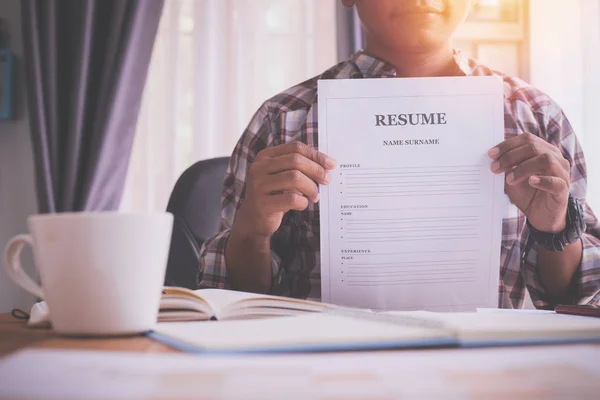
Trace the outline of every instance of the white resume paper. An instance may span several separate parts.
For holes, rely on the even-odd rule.
[[[504,139],[503,83],[499,77],[452,77],[440,78],[320,80],[318,84],[319,149],[337,160],[331,185],[321,187],[320,218],[322,301],[336,304],[380,310],[410,310],[457,311],[498,306],[498,296],[502,219],[504,202],[503,175],[493,175],[487,151]]]

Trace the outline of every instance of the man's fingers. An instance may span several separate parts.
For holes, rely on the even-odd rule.
[[[495,173],[500,173],[512,170],[515,167],[529,159],[533,158],[542,154],[550,152],[556,156],[562,158],[559,150],[552,145],[553,149],[550,149],[543,144],[536,141],[528,142],[520,146],[510,150],[502,154],[492,162],[490,169]]]
[[[318,187],[313,180],[309,178],[301,172],[297,170],[288,170],[274,175],[264,182],[262,189],[267,194],[287,192],[295,192],[306,197],[310,201],[314,203],[318,201],[319,195]]]
[[[552,194],[557,197],[556,201],[561,201],[568,197],[569,190],[567,182],[561,178],[556,177],[552,176],[536,176],[538,175],[529,177],[529,184],[533,187],[538,189]]]
[[[330,170],[335,168],[336,163],[334,159],[303,143],[298,141],[287,143],[277,146],[269,147],[261,152],[264,156],[275,157],[292,153],[297,153],[319,164],[326,169]]]
[[[286,212],[290,210],[294,210],[301,211],[306,209],[309,204],[309,200],[304,196],[295,192],[286,192],[269,196],[266,202],[265,207],[269,209],[270,212]]]
[[[277,174],[286,171],[299,171],[314,181],[321,184],[329,184],[331,181],[331,175],[323,166],[298,153],[289,153],[270,159],[267,168],[267,173],[272,174]]]
[[[527,133],[523,133],[516,136],[506,140],[498,144],[488,151],[488,155],[493,159],[497,159],[501,156],[510,151],[520,147],[529,143],[535,143],[542,147],[559,150],[556,147],[542,139],[533,134]]]
[[[506,177],[507,184],[512,185],[518,184],[528,179],[533,175],[550,176],[554,176],[564,180],[565,182],[569,181],[569,172],[564,169],[559,160],[554,154],[548,153],[545,153],[529,159],[523,162],[513,169]]]

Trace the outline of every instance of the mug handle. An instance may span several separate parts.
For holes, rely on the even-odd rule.
[[[31,236],[26,234],[22,234],[14,237],[8,242],[4,252],[5,268],[8,275],[11,279],[25,290],[37,297],[37,298],[44,299],[44,294],[41,286],[36,283],[26,274],[21,265],[20,256],[23,248],[26,243],[33,248],[33,241]]]

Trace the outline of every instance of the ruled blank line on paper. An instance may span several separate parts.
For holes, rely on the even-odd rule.
[[[394,170],[401,169],[399,170],[414,169],[421,169],[425,168],[430,169],[436,169],[465,168],[469,168],[471,169],[480,168],[484,166],[482,163],[477,165],[465,165],[443,166],[429,166],[425,167],[417,166],[413,166],[391,167],[381,167],[373,168],[365,167],[367,168],[362,168],[343,169],[343,171],[374,170]]]
[[[381,221],[398,222],[407,221],[410,223],[415,223],[415,221],[419,223],[424,222],[433,223],[437,223],[449,221],[474,221],[479,220],[479,216],[474,216],[466,215],[468,216],[427,217],[410,217],[392,218],[394,217],[387,218],[367,217],[355,218],[351,216],[347,216],[346,220],[353,223],[357,223],[365,221]]]
[[[457,234],[449,237],[447,236],[426,237],[418,238],[405,238],[407,239],[400,238],[378,239],[371,240],[367,239],[352,239],[346,241],[352,243],[365,243],[388,242],[407,242],[429,240],[457,240],[476,239],[478,235],[469,235],[462,237],[457,237]]]
[[[425,264],[423,265],[437,264],[441,264],[459,262],[465,262],[474,263],[477,259],[442,259],[440,260],[421,260],[407,261],[387,262],[379,263],[375,262],[365,263],[359,263],[345,262],[346,265],[350,265],[351,267],[358,266],[368,267],[376,265],[388,265],[399,267],[406,265],[418,265]]]
[[[428,210],[449,209],[480,208],[484,206],[478,205],[452,205],[450,206],[439,206],[417,207],[413,207],[383,208],[372,208],[352,209],[352,212],[364,212],[371,211],[375,212],[380,211],[401,211]]]
[[[362,281],[356,282],[352,281],[348,281],[348,286],[391,286],[411,284],[430,283],[439,283],[443,284],[450,283],[463,283],[474,282],[475,278],[470,279],[462,278],[446,278],[442,279],[429,279],[431,280],[423,279],[399,280],[388,280],[380,282],[372,282]]]
[[[388,194],[417,194],[424,195],[440,193],[460,193],[458,194],[473,192],[479,192],[479,189],[459,188],[455,189],[435,189],[413,190],[407,190],[385,191],[374,191],[367,189],[364,191],[358,191],[354,189],[345,193],[349,195],[360,194],[374,194],[372,195],[381,194],[383,195]]]
[[[387,252],[381,253],[377,252],[363,253],[351,253],[352,257],[365,256],[380,256],[395,255],[399,255],[422,254],[422,251],[410,251],[408,252]],[[454,250],[434,250],[428,251],[428,254],[449,253],[464,253],[462,252],[469,253],[478,252],[478,249],[458,249]]]
[[[370,273],[360,272],[351,272],[346,275],[348,278],[353,277],[380,277],[414,275],[430,275],[447,274],[470,273],[474,273],[474,270],[471,268],[449,268],[447,269],[426,269],[407,271],[381,271],[377,272],[371,271],[367,271]]]

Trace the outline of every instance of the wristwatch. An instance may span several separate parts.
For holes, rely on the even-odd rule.
[[[536,229],[527,220],[527,225],[529,229],[530,236],[533,240],[544,248],[550,251],[563,251],[566,246],[579,240],[582,234],[586,229],[586,224],[584,220],[584,211],[582,206],[578,199],[569,195],[566,220],[566,225],[563,231],[556,233],[543,232]]]

